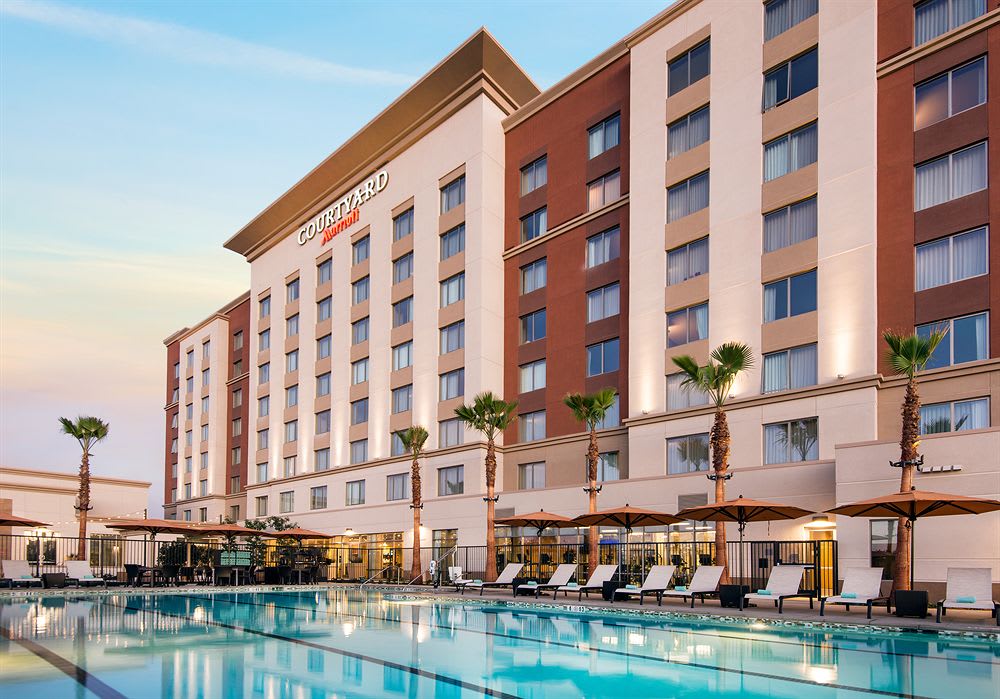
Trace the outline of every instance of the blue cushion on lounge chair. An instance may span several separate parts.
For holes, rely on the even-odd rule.
[[[573,587],[575,588],[580,586],[579,583],[573,582],[567,583],[566,587]]]
[[[526,586],[536,586],[538,585],[537,581],[527,581],[527,582],[523,584]]]
[[[474,585],[475,584],[481,584],[484,582],[480,579],[476,579],[472,581]]]
[[[956,598],[956,602],[961,603],[970,604],[974,604],[976,601],[976,597],[972,596],[961,596]]]
[[[637,585],[633,584],[626,584],[626,589],[632,590],[639,589]]]
[[[857,593],[851,592],[846,592],[848,593],[843,593],[842,592],[841,597],[845,599],[856,599],[857,597]]]
[[[766,589],[758,589],[757,592],[758,595],[766,596],[770,596],[772,593],[770,590]]]
[[[674,587],[675,591],[682,591],[680,592],[687,591],[687,589],[688,589],[686,585],[679,585]]]
[[[21,574],[20,579],[27,579],[29,580],[34,579],[33,576],[29,575],[22,575]]]

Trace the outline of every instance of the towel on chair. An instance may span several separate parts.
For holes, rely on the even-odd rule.
[[[857,593],[852,592],[848,592],[846,593],[842,593],[840,596],[844,599],[856,599],[857,597]]]
[[[687,591],[687,589],[688,589],[686,585],[677,585],[679,586],[675,586],[675,591]]]
[[[956,598],[956,602],[966,604],[974,604],[976,601],[976,597],[972,596],[961,596]]]
[[[633,584],[626,584],[626,589],[632,590],[639,589],[637,585]]]
[[[758,595],[766,596],[770,596],[772,593],[770,590],[766,589],[758,589],[757,592]]]

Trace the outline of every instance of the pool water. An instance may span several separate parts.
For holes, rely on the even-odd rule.
[[[207,589],[155,595],[121,594],[0,600],[0,697],[39,699],[79,698],[236,699],[331,699],[335,697],[490,697],[548,699],[563,697],[725,697],[854,698],[878,696],[947,699],[996,699],[1000,685],[1000,642],[912,633],[886,634],[758,625],[737,625],[639,615],[579,613],[487,603],[414,599],[388,593],[339,588],[261,593],[222,593]]]

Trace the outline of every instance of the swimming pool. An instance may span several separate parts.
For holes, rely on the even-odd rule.
[[[880,633],[733,624],[643,615],[576,613],[568,610],[427,599],[343,588],[233,594],[195,588],[175,594],[109,594],[0,600],[0,696],[36,699],[71,697],[186,699],[329,699],[335,697],[521,697],[535,699],[565,697],[777,697],[850,699],[875,696],[954,699],[995,698],[1000,681],[1000,644],[978,639],[913,633]]]

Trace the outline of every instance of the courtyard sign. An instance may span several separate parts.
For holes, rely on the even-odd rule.
[[[321,244],[326,244],[335,236],[358,221],[360,206],[386,188],[388,180],[387,171],[383,169],[370,177],[354,190],[316,216],[305,225],[300,228],[297,235],[299,244],[303,245],[318,234],[322,236]]]

